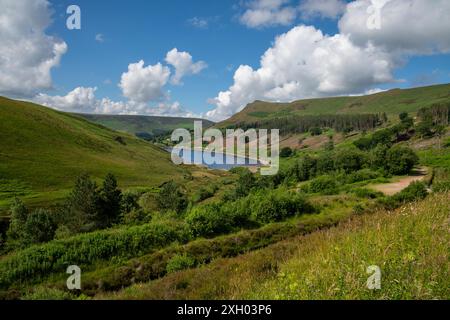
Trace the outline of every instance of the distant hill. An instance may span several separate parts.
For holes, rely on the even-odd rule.
[[[77,114],[80,116],[92,122],[97,123],[114,130],[127,132],[143,138],[149,138],[163,134],[166,134],[178,128],[193,129],[194,125],[194,121],[202,121],[204,129],[210,127],[215,123],[207,120],[194,118],[169,117],[147,116],[119,115],[104,115],[82,114]]]
[[[5,207],[14,196],[19,196],[28,202],[40,204],[62,198],[73,185],[75,179],[79,174],[87,172],[97,179],[103,178],[109,171],[115,174],[121,187],[156,186],[175,177],[182,176],[183,170],[170,162],[170,155],[151,144],[126,133],[120,133],[90,122],[83,118],[30,103],[0,97],[0,208]]]
[[[289,117],[295,115],[343,114],[354,113],[375,113],[384,112],[389,116],[399,115],[402,112],[416,113],[420,108],[439,102],[450,102],[450,84],[445,84],[409,89],[395,89],[388,91],[370,95],[362,96],[325,98],[301,100],[288,103],[273,103],[260,101],[256,101],[248,105],[240,112],[228,119],[217,124],[216,127],[222,128],[240,123],[245,123],[277,118]]]

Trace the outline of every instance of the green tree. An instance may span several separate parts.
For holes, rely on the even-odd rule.
[[[24,204],[19,198],[15,198],[13,203],[11,206],[10,211],[11,215],[9,228],[7,232],[7,238],[12,241],[17,240],[23,238],[23,228],[27,220],[29,212],[27,208]]]
[[[109,227],[113,224],[119,221],[120,216],[121,212],[121,207],[122,193],[118,186],[117,180],[113,174],[109,173],[105,178],[102,187],[100,191],[100,209],[96,218],[98,227],[103,228]]]
[[[188,204],[187,198],[186,194],[182,191],[181,187],[174,181],[169,181],[163,185],[157,198],[158,205],[161,210],[165,211],[169,211],[171,210],[179,213],[183,212],[186,208]]]
[[[281,149],[280,153],[280,157],[284,158],[288,158],[288,157],[292,156],[293,152],[293,150],[289,147],[285,147]]]
[[[24,226],[23,240],[27,244],[36,244],[46,242],[53,240],[57,226],[51,212],[47,210],[43,209],[38,209],[29,215]]]
[[[408,147],[404,146],[395,146],[387,151],[386,156],[386,166],[388,170],[391,174],[399,175],[408,174],[419,161],[418,157],[414,151]]]
[[[98,214],[100,210],[100,194],[96,183],[90,179],[89,174],[83,174],[77,178],[73,189],[68,197],[64,206],[62,220],[73,233],[86,232],[95,230]]]

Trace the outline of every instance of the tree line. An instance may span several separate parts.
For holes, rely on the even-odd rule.
[[[316,128],[329,128],[339,132],[363,131],[372,130],[388,121],[385,113],[381,113],[379,114],[340,114],[334,115],[330,114],[326,115],[313,115],[297,116],[277,118],[251,122],[240,122],[235,125],[229,126],[228,129],[235,129],[239,128],[245,130],[253,128],[279,128],[282,135],[293,133],[304,133]],[[312,130],[315,132],[318,130]]]

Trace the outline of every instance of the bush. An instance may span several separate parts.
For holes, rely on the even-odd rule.
[[[158,205],[161,210],[166,211],[172,210],[178,213],[183,212],[186,208],[188,204],[187,197],[183,191],[182,191],[180,186],[174,181],[170,181],[163,185],[157,198]]]
[[[279,155],[281,156],[279,157],[286,158],[291,157],[293,154],[293,150],[289,147],[286,147],[282,148]]]
[[[336,181],[333,177],[329,176],[321,176],[314,179],[309,183],[309,187],[308,189],[310,193],[318,193],[330,195],[331,194],[336,194],[338,191],[338,189]]]
[[[245,204],[245,199],[241,199],[234,202],[228,203],[215,203],[197,206],[191,209],[186,217],[186,221],[194,237],[199,236],[209,237],[214,235],[227,233],[231,231],[236,227],[242,226],[247,222],[250,215],[249,207]]]
[[[413,182],[406,188],[400,192],[390,197],[378,200],[380,201],[378,202],[388,209],[394,209],[408,202],[424,199],[428,194],[428,192],[425,184],[421,182]]]
[[[390,149],[386,152],[385,166],[389,173],[396,175],[408,174],[419,161],[418,157],[414,151],[408,147],[404,146],[395,146]]]
[[[313,136],[318,136],[322,135],[323,132],[321,128],[317,127],[314,127],[309,130],[309,131],[312,137]]]
[[[23,236],[25,244],[36,244],[50,241],[54,238],[57,227],[51,212],[43,209],[38,209],[29,215],[24,226],[24,232]]]
[[[345,182],[349,184],[359,182],[371,180],[378,178],[381,175],[377,172],[373,171],[369,169],[364,169],[360,170],[345,176]]]
[[[211,185],[213,186],[205,187],[201,187],[197,192],[196,191],[192,197],[192,201],[193,203],[197,203],[205,200],[214,196],[218,189],[217,185]]]
[[[168,262],[166,266],[166,271],[167,273],[171,273],[183,270],[194,267],[196,264],[195,259],[191,257],[186,254],[178,254],[174,256],[168,261]]]
[[[312,205],[307,202],[303,196],[298,193],[291,192],[282,188],[280,189],[272,190],[269,192],[264,191],[249,197],[249,201],[251,206],[252,215],[256,221],[266,223],[280,221],[293,216],[301,214],[314,212]]]
[[[356,171],[362,169],[367,162],[365,155],[361,151],[352,149],[345,150],[341,150],[336,153],[335,160],[335,165],[336,169],[340,169],[348,173]]]
[[[434,193],[435,192],[446,192],[450,191],[450,181],[444,181],[440,182],[434,183],[432,187]]]
[[[375,199],[383,196],[383,193],[375,191],[370,189],[364,188],[355,188],[357,189],[352,189],[351,192],[352,193],[358,197],[361,198]]]
[[[14,253],[0,260],[0,288],[6,288],[10,285],[17,282],[25,282],[49,275],[56,272],[64,272],[69,265],[89,265],[99,261],[109,260],[113,257],[129,258],[145,254],[152,250],[161,248],[175,242],[186,242],[190,239],[188,230],[185,224],[165,221],[161,223],[153,223],[141,226],[107,230],[78,235],[67,239],[57,240],[41,245],[36,245]]]

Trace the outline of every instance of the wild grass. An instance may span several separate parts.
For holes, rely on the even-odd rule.
[[[96,298],[133,299],[450,299],[449,240],[450,193],[434,194],[422,202],[409,204],[395,211],[384,211],[357,216],[348,222],[327,230],[320,231],[304,236],[280,242],[272,246],[230,259],[218,259],[209,265],[171,274],[162,279],[144,284],[137,284],[114,294],[100,295]],[[367,267],[377,264],[381,269],[381,290],[370,291],[366,286],[369,275],[366,273]]]

